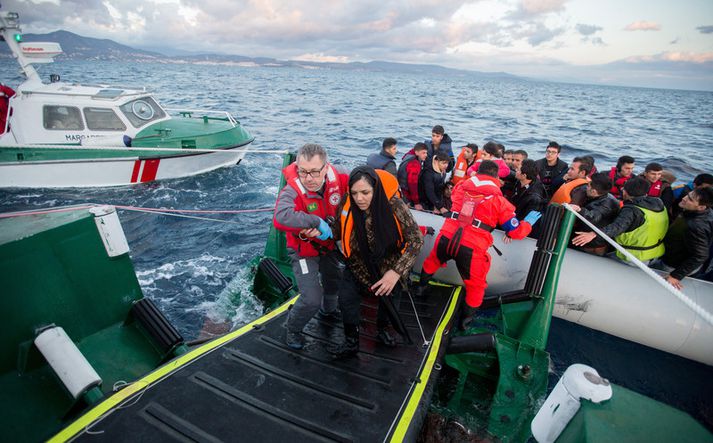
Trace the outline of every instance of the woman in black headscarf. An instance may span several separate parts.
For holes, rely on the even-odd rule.
[[[358,312],[359,294],[368,291],[379,297],[390,296],[397,309],[401,291],[400,280],[407,278],[424,242],[418,226],[399,194],[397,179],[384,170],[375,170],[368,166],[359,166],[350,173],[348,194],[342,203],[339,224],[334,230],[335,239],[340,240],[341,250],[346,258],[348,269],[345,273],[343,297],[348,300],[343,308],[345,327],[346,342],[341,354],[353,354],[359,349]],[[382,306],[386,306],[382,300],[377,317],[377,339],[388,346],[395,346],[395,340],[386,329],[389,323],[389,316]],[[356,321],[353,319],[356,305]]]

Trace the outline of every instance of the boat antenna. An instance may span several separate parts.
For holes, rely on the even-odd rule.
[[[0,36],[2,36],[20,65],[28,80],[41,81],[39,75],[31,63],[45,62],[41,60],[32,60],[24,54],[20,46],[22,39],[21,29],[19,23],[19,14],[15,12],[0,12]]]

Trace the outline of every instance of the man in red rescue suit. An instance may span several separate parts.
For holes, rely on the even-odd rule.
[[[298,152],[296,162],[286,167],[283,172],[288,184],[281,190],[276,203],[273,222],[276,228],[286,232],[288,253],[292,261],[292,267],[301,295],[288,314],[286,344],[293,349],[300,349],[305,345],[302,329],[318,311],[324,317],[338,317],[338,291],[342,265],[336,249],[328,219],[336,217],[336,211],[342,197],[346,193],[348,182],[348,174],[328,163],[326,152],[322,146],[315,144],[305,144]]]
[[[1,83],[0,84],[0,134],[3,134],[5,132],[5,128],[8,115],[9,104],[9,100],[15,95],[15,91],[11,88]]]
[[[457,268],[465,284],[466,296],[465,300],[466,304],[462,318],[470,319],[477,307],[481,305],[486,287],[486,277],[490,267],[490,256],[486,250],[494,243],[491,232],[500,225],[510,239],[522,239],[530,233],[532,226],[541,216],[540,212],[532,211],[520,223],[515,216],[515,207],[502,196],[498,176],[499,166],[494,162],[487,160],[481,163],[476,175],[456,185],[452,197],[453,203],[451,212],[446,214],[446,220],[435,241],[435,245],[424,263],[419,284],[423,289],[434,273],[450,259],[455,260]]]

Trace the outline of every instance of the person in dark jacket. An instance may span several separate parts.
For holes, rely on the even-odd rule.
[[[672,214],[674,219],[682,210],[680,206],[680,203],[685,195],[695,189],[703,187],[713,187],[713,175],[707,173],[703,173],[696,176],[693,181],[681,186],[677,186],[673,191],[674,197],[674,202],[672,208]]]
[[[646,264],[652,260],[663,255],[665,251],[663,242],[668,226],[668,216],[663,202],[659,198],[646,195],[649,188],[648,182],[639,176],[626,181],[623,188],[624,204],[613,222],[601,229],[603,233],[614,240],[642,262]],[[577,234],[571,242],[576,246],[583,246],[589,243],[598,235],[594,232],[574,232]],[[626,257],[617,251],[617,257],[623,261],[627,261]]]
[[[441,125],[435,125],[432,130],[431,139],[424,141],[428,149],[428,158],[426,163],[430,165],[430,161],[437,152],[443,152],[447,154],[449,158],[449,163],[445,172],[450,172],[453,168],[455,164],[455,157],[452,148],[452,140]]]
[[[414,148],[405,154],[398,168],[397,175],[398,182],[402,193],[402,198],[406,204],[418,210],[423,210],[423,206],[420,204],[419,193],[419,177],[428,154],[426,145],[420,142],[415,144]]]
[[[424,209],[431,210],[437,214],[443,214],[448,212],[444,196],[446,172],[446,169],[449,163],[449,159],[447,154],[443,152],[437,152],[430,162],[427,159],[423,169],[419,178],[419,200]]]
[[[688,276],[697,272],[708,258],[713,236],[713,188],[699,188],[691,191],[682,199],[680,206],[683,211],[671,225],[664,240],[666,252],[652,267],[670,272],[665,278],[673,286],[680,290],[682,286],[681,280]]]
[[[373,168],[385,170],[396,177],[397,173],[395,158],[397,151],[397,140],[393,138],[389,137],[384,139],[381,151],[377,153],[373,153],[368,156],[366,164]]]
[[[550,141],[546,149],[545,158],[536,161],[539,172],[539,178],[547,192],[548,197],[551,197],[555,192],[564,182],[564,176],[568,169],[568,164],[559,158],[561,151],[560,145],[554,141]]]
[[[570,206],[590,222],[600,229],[610,224],[615,220],[620,208],[620,201],[609,193],[612,183],[607,173],[596,173],[591,176],[591,181],[588,185],[586,190],[587,194],[587,203],[582,207],[573,204]],[[597,236],[588,244],[580,250],[602,256],[607,252],[609,245],[605,240]],[[579,221],[575,225],[574,230],[577,232],[591,232],[591,228]]]
[[[527,159],[523,161],[521,166],[516,171],[516,176],[517,182],[512,197],[508,199],[515,207],[516,218],[522,219],[531,211],[543,212],[548,202],[546,192],[542,184],[538,179],[538,170],[535,161]],[[535,224],[529,236],[533,238],[538,238],[540,229],[540,224]]]

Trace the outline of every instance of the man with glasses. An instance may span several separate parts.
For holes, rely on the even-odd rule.
[[[287,184],[281,191],[277,199],[273,222],[276,228],[286,232],[288,253],[292,261],[293,272],[301,295],[288,314],[286,344],[293,349],[300,349],[305,345],[302,330],[312,317],[319,312],[323,318],[338,319],[338,291],[340,276],[340,264],[328,220],[336,217],[337,207],[348,186],[348,174],[328,163],[327,154],[322,146],[315,144],[306,144],[299,149],[296,162],[286,167],[283,171]]]
[[[550,197],[555,193],[558,188],[564,181],[564,176],[568,169],[568,164],[559,158],[561,150],[560,144],[554,141],[550,141],[546,149],[545,158],[537,160],[536,164],[538,168],[540,180],[545,188]]]

